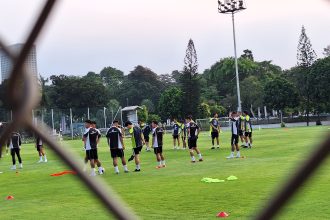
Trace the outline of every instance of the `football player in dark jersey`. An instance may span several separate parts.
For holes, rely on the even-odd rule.
[[[186,118],[188,133],[188,145],[191,158],[191,162],[194,163],[196,162],[194,155],[194,152],[195,150],[198,155],[199,159],[199,161],[203,161],[203,159],[202,155],[200,151],[197,147],[198,133],[199,135],[200,130],[199,126],[192,120],[192,116],[187,116]]]

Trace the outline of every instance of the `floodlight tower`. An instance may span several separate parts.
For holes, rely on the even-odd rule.
[[[234,14],[245,9],[246,9],[245,5],[243,0],[218,0],[218,12],[224,14],[232,14],[233,37],[234,43],[235,64],[236,77],[237,89],[238,107],[238,111],[242,111],[241,105],[240,92],[239,82],[238,65],[236,48],[236,44],[235,25]]]

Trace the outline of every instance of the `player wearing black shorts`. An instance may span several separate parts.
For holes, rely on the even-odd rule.
[[[231,159],[235,157],[234,155],[235,149],[237,153],[236,155],[236,158],[240,158],[240,150],[238,145],[239,137],[238,133],[239,127],[239,114],[238,116],[237,112],[232,112],[231,114],[230,112],[229,118],[231,126],[232,137],[231,138],[231,152],[230,156],[227,157],[227,159]]]
[[[43,142],[41,138],[37,135],[36,136],[36,148],[38,152],[39,158],[39,159],[38,163],[45,162],[47,162],[47,157],[43,146]],[[44,161],[43,159],[44,156]]]
[[[240,138],[242,145],[240,146],[244,147],[245,141],[244,131],[245,125],[245,117],[240,113],[242,112],[238,112],[239,119],[238,122],[238,134]]]
[[[215,149],[214,140],[215,138],[217,143],[217,148],[220,148],[219,141],[220,124],[218,119],[218,115],[219,114],[215,113],[213,118],[212,118],[210,122],[211,130],[212,145],[211,149]]]
[[[194,163],[196,162],[194,155],[194,152],[195,150],[198,155],[199,159],[199,161],[203,161],[202,155],[200,151],[197,147],[198,133],[199,135],[200,130],[199,126],[192,120],[192,116],[187,116],[186,119],[188,135],[188,145],[191,158],[191,162]]]
[[[91,123],[92,128],[94,128],[98,133],[97,148],[98,150],[100,140],[102,135],[101,134],[100,130],[98,128],[97,130],[97,125],[96,121],[92,121],[92,125]],[[98,158],[99,159],[95,159],[95,162],[98,168],[98,171],[100,175],[104,174],[105,170],[102,166],[101,163],[100,159]]]
[[[23,168],[22,161],[20,154],[21,143],[21,137],[19,133],[17,132],[12,132],[9,140],[8,141],[7,146],[10,150],[10,154],[11,152],[13,167],[12,165],[11,169],[16,170],[16,164],[15,155],[16,153],[19,163],[19,165],[21,169]]]
[[[251,148],[252,146],[252,126],[250,117],[248,112],[246,111],[243,112],[243,113],[245,117],[245,122],[244,126],[245,130],[245,147],[247,148]]]
[[[156,121],[152,121],[152,126],[153,130],[152,137],[152,144],[158,165],[156,167],[157,169],[161,168],[166,167],[164,155],[163,157],[163,138],[164,132],[163,128],[159,127],[158,126],[158,122]]]
[[[178,122],[177,123],[177,119],[174,118],[173,121],[173,128],[172,132],[173,142],[173,147],[174,151],[176,149],[180,149],[180,137],[179,139],[180,131],[180,126]],[[178,144],[177,146],[176,144],[176,140]]]
[[[113,122],[112,127],[108,130],[106,135],[109,147],[110,147],[110,151],[113,162],[114,169],[116,174],[119,174],[118,163],[118,157],[121,158],[121,161],[124,168],[124,172],[128,174],[129,171],[127,167],[124,153],[125,145],[124,145],[122,132],[120,128],[118,128],[119,124],[120,123],[116,120],[114,121]]]
[[[89,120],[86,120],[85,123],[85,128],[86,128],[85,132],[83,136],[84,144],[86,152],[86,159],[90,161],[91,169],[91,176],[95,176],[96,175],[95,170],[95,162],[98,161],[98,157],[97,146],[99,142],[99,139],[100,135],[99,131],[92,126],[93,122]],[[100,165],[99,170],[100,174],[103,174],[103,169]]]
[[[136,160],[135,161],[136,167],[135,172],[139,172],[140,170],[140,157],[139,155],[142,149],[144,142],[141,128],[137,126],[133,126],[133,124],[129,121],[128,120],[125,124],[125,127],[128,129],[131,136],[132,144],[133,155],[131,157],[128,161],[130,161],[131,158]]]
[[[144,139],[146,146],[146,151],[150,152],[148,151],[150,151],[149,140],[149,136],[152,130],[150,126],[151,125],[146,124],[142,121],[139,121],[140,129],[141,127]]]

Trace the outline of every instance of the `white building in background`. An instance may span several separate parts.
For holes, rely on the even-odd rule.
[[[13,64],[9,57],[5,55],[3,51],[0,48],[0,53],[1,73],[1,83],[6,79],[8,79],[11,71],[12,71]],[[34,44],[27,57],[25,64],[31,74],[32,74],[36,77],[38,76],[37,71],[37,65],[36,48]],[[12,53],[16,55],[20,52],[24,45],[25,44],[16,44],[8,46],[8,48]]]

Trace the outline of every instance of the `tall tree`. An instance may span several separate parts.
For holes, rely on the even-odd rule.
[[[49,103],[48,98],[46,91],[47,88],[46,83],[48,82],[48,78],[45,78],[40,75],[39,81],[41,89],[41,95],[40,106],[43,108],[48,107]]]
[[[248,49],[246,49],[243,51],[243,55],[242,53],[241,58],[253,60],[251,61],[254,61],[254,59],[252,51]]]
[[[325,57],[329,57],[330,55],[330,45],[328,45],[325,49],[324,47],[324,52],[323,53]]]
[[[53,106],[62,109],[74,108],[89,107],[103,107],[107,104],[109,97],[108,93],[100,78],[99,77],[87,76],[82,77],[72,76],[64,76],[66,75],[54,76],[53,74],[50,78],[52,84],[50,87],[49,98],[52,102]],[[97,94],[97,96],[94,95]]]
[[[303,25],[302,27],[301,34],[299,40],[297,54],[297,65],[300,67],[301,71],[301,79],[303,79],[303,83],[301,84],[302,88],[302,97],[304,97],[305,103],[306,116],[307,122],[307,126],[309,126],[310,101],[311,97],[311,92],[312,86],[310,82],[311,81],[310,72],[310,68],[317,58],[317,56],[314,50],[313,50],[311,42],[306,33],[305,27]]]
[[[110,96],[113,98],[117,97],[120,93],[120,89],[124,79],[124,74],[122,71],[112,67],[106,67],[102,69],[100,73],[100,77],[101,77],[103,82],[107,87],[110,93]]]
[[[143,106],[143,105],[147,107],[148,112],[153,113],[155,112],[155,106],[153,102],[149,99],[146,99],[142,100],[142,101],[140,105]]]
[[[329,84],[330,80],[330,56],[325,58],[317,60],[311,67],[311,81],[313,89],[312,88],[311,95],[311,102],[318,116],[318,124],[321,124],[319,115],[321,111],[329,112],[330,108],[330,88]]]
[[[181,88],[183,92],[183,113],[186,115],[190,114],[195,117],[197,117],[198,113],[198,109],[200,96],[200,90],[198,72],[198,64],[197,55],[194,44],[192,39],[190,39],[186,50],[186,55],[184,59],[184,68],[179,80]]]
[[[182,112],[182,105],[183,93],[181,89],[176,87],[170,87],[163,92],[160,98],[158,106],[158,111],[162,119],[165,120],[171,118],[181,118],[183,117]]]
[[[126,76],[123,83],[120,87],[121,87],[120,94],[118,94],[119,100],[122,105],[126,107],[126,102],[128,98],[129,105],[140,105],[143,99],[150,99],[153,103],[157,103],[159,99],[161,93],[164,89],[163,83],[159,80],[159,76],[150,69],[142,66],[138,66]]]
[[[276,77],[275,79],[271,80],[267,83],[266,82],[264,93],[264,103],[268,106],[275,110],[282,110],[282,111],[286,108],[293,108],[297,106],[298,104],[298,95],[295,88],[293,84],[283,77]]]

